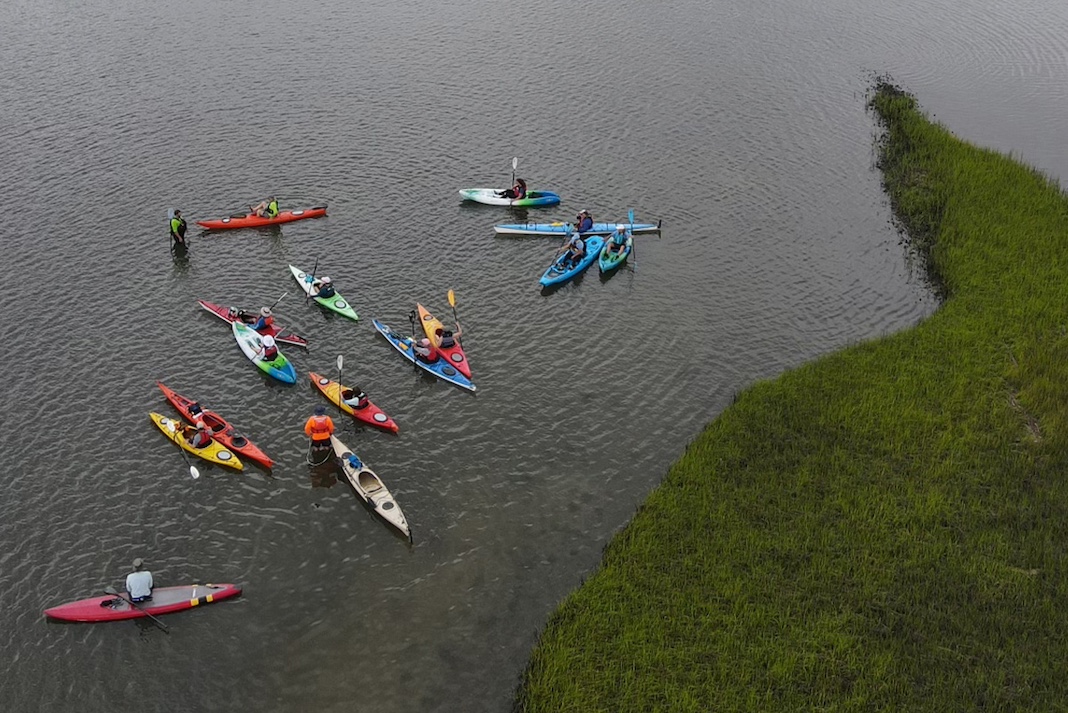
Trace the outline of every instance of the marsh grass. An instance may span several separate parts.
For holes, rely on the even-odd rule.
[[[941,287],[945,302],[935,314],[913,330],[856,346],[749,388],[692,443],[623,531],[606,547],[601,568],[563,602],[542,633],[517,693],[516,710],[528,713],[659,711],[1051,711],[1068,709],[1068,584],[1064,555],[1068,534],[1068,205],[1056,183],[1007,157],[962,142],[921,114],[912,96],[881,82],[870,103],[885,129],[880,164],[895,213]]]

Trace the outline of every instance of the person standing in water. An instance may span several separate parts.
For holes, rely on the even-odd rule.
[[[185,237],[187,229],[186,221],[181,217],[181,213],[179,209],[172,209],[170,212],[169,227],[171,236],[175,245],[185,245]]]

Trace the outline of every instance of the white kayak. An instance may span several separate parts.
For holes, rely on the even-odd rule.
[[[534,223],[500,224],[494,226],[495,232],[500,235],[535,236],[562,236],[570,234],[574,229],[574,224],[567,222],[554,222],[550,223]],[[660,224],[646,223],[637,223],[631,224],[626,222],[612,223],[599,222],[593,224],[592,230],[584,231],[581,235],[609,235],[621,228],[630,230],[632,234],[660,232]]]
[[[335,436],[331,435],[331,445],[346,477],[358,495],[374,509],[381,517],[407,537],[411,538],[410,529],[402,511],[378,476],[368,467],[344,444]]]
[[[520,199],[511,199],[499,196],[503,189],[482,188],[460,189],[459,193],[463,199],[489,205],[523,207],[548,206],[560,204],[560,195],[550,191],[527,191],[526,196]]]

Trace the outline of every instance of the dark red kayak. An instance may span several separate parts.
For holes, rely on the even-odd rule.
[[[273,467],[274,462],[267,454],[241,434],[225,419],[217,413],[202,407],[200,417],[211,431],[214,438],[242,458],[247,458],[257,462],[267,468]],[[161,382],[157,382],[158,386],[168,400],[181,414],[188,421],[192,424],[196,420],[191,408],[196,401],[181,395],[166,386]]]
[[[310,208],[297,210],[281,210],[276,217],[271,218],[250,214],[234,215],[218,219],[196,221],[197,225],[210,230],[218,230],[267,226],[281,224],[311,218],[316,218],[326,215],[327,206],[318,206]]]
[[[227,322],[232,324],[240,319],[241,310],[216,304],[203,300],[197,300],[202,308]],[[294,334],[286,333],[275,325],[271,326],[259,334],[264,335],[271,334],[278,342],[308,348],[308,343],[306,339]]]
[[[157,616],[200,606],[240,595],[241,587],[234,584],[194,584],[185,586],[165,587],[153,589],[151,598],[139,603],[140,609],[130,604],[127,594],[98,596],[65,604],[44,610],[44,614],[51,619],[73,622],[99,622],[132,619],[145,617],[147,613]]]

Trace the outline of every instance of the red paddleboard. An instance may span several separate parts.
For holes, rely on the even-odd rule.
[[[276,217],[271,218],[249,214],[241,216],[229,216],[224,218],[200,221],[196,221],[197,225],[210,230],[217,230],[268,226],[286,223],[309,218],[316,218],[326,215],[327,206],[320,206],[301,210],[282,210]]]
[[[237,310],[203,300],[197,300],[202,308],[227,322],[231,324],[239,320]],[[308,343],[306,339],[294,334],[282,334],[283,330],[273,324],[260,335],[265,335],[269,334],[275,338],[277,342],[308,348]]]
[[[260,464],[269,469],[275,463],[262,450],[234,429],[232,425],[216,412],[206,409],[202,409],[200,417],[211,431],[211,436],[243,458],[247,458]],[[188,422],[193,423],[196,419],[190,410],[195,401],[179,394],[160,382],[156,382],[158,386],[168,400],[181,414]]]
[[[147,613],[157,616],[187,609],[241,595],[241,587],[234,584],[197,584],[182,586],[155,588],[150,599],[139,603],[140,609],[130,604],[127,594],[98,596],[65,604],[45,610],[43,614],[52,619],[74,622],[99,622],[132,619],[145,617]]]

